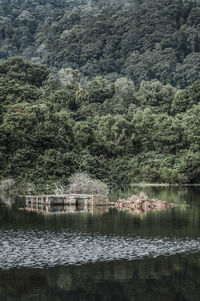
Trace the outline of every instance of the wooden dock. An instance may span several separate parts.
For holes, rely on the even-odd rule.
[[[31,204],[54,206],[63,205],[63,206],[67,205],[71,205],[98,206],[104,206],[108,205],[108,199],[106,196],[96,195],[76,194],[66,194],[62,195],[26,195],[25,197],[26,201],[26,205]]]

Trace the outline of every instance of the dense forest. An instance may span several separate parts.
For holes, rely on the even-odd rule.
[[[76,172],[85,172],[113,186],[137,182],[194,183],[200,182],[200,1],[168,0],[112,0],[108,1],[100,0],[0,0],[0,171],[0,179],[12,177],[23,183],[67,183],[69,176]]]
[[[170,84],[178,88],[186,88],[199,79],[200,67],[200,0],[194,0],[75,0],[0,0],[0,60],[4,60],[10,57],[21,56],[26,59],[45,64],[54,69],[71,68],[79,70],[82,76],[91,79],[98,75],[114,81],[119,77],[127,77],[134,81],[136,88],[140,86],[142,80],[149,81],[155,78],[165,85]]]
[[[79,71],[64,67],[61,72],[52,72],[46,66],[36,63],[27,62],[20,58],[12,58],[0,64],[0,161],[1,179],[11,177],[21,182],[38,183],[66,183],[69,176],[73,173],[79,171],[86,172],[99,179],[111,185],[121,185],[134,182],[142,182],[193,183],[200,182],[200,80],[196,81],[186,89],[178,89],[169,84],[164,84],[157,80],[147,81],[142,81],[137,90],[132,80],[125,77],[119,77],[114,81],[105,77],[98,76],[86,82]]]

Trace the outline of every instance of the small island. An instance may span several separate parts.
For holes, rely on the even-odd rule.
[[[170,203],[156,199],[151,199],[143,193],[140,193],[140,195],[134,195],[128,199],[119,199],[118,201],[114,202],[109,202],[109,207],[118,208],[116,209],[123,210],[127,210],[133,213],[139,214],[144,213],[151,210],[158,211],[170,208],[174,208],[180,205],[174,203]]]

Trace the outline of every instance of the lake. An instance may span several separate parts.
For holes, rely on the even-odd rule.
[[[86,212],[83,208],[66,213],[59,212],[46,214],[22,210],[17,210],[25,205],[23,198],[19,198],[11,208],[1,206],[0,211],[0,301],[24,300],[96,300],[158,300],[167,301],[200,300],[200,187],[162,187],[138,187],[113,191],[110,196],[111,201],[143,191],[151,197],[180,204],[181,206],[157,212],[150,212],[140,215],[134,215],[127,211],[119,211],[107,208],[90,212]]]

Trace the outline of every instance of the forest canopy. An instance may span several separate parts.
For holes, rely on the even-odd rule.
[[[49,0],[1,0],[0,5],[0,60],[4,60],[10,57],[19,56],[31,61],[45,64],[55,69],[69,68],[78,69],[82,75],[89,79],[99,76],[103,76],[108,79],[115,80],[119,77],[126,77],[134,81],[135,87],[139,87],[142,81],[158,80],[164,85],[170,84],[175,87],[183,89],[189,86],[199,79],[200,69],[200,2],[196,0],[163,0],[159,1],[151,0],[62,0],[53,1]]]
[[[82,79],[78,70],[63,68],[63,75],[57,74],[39,63],[31,63],[19,58],[12,58],[0,64],[0,161],[1,179],[11,177],[21,182],[38,183],[59,183],[66,184],[72,173],[79,172],[84,172],[113,186],[117,186],[135,182],[198,183],[200,178],[200,80],[196,81],[186,89],[178,89],[169,84],[164,84],[157,80],[142,81],[137,90],[131,78],[119,77],[114,81],[105,77],[96,77],[86,82]]]

